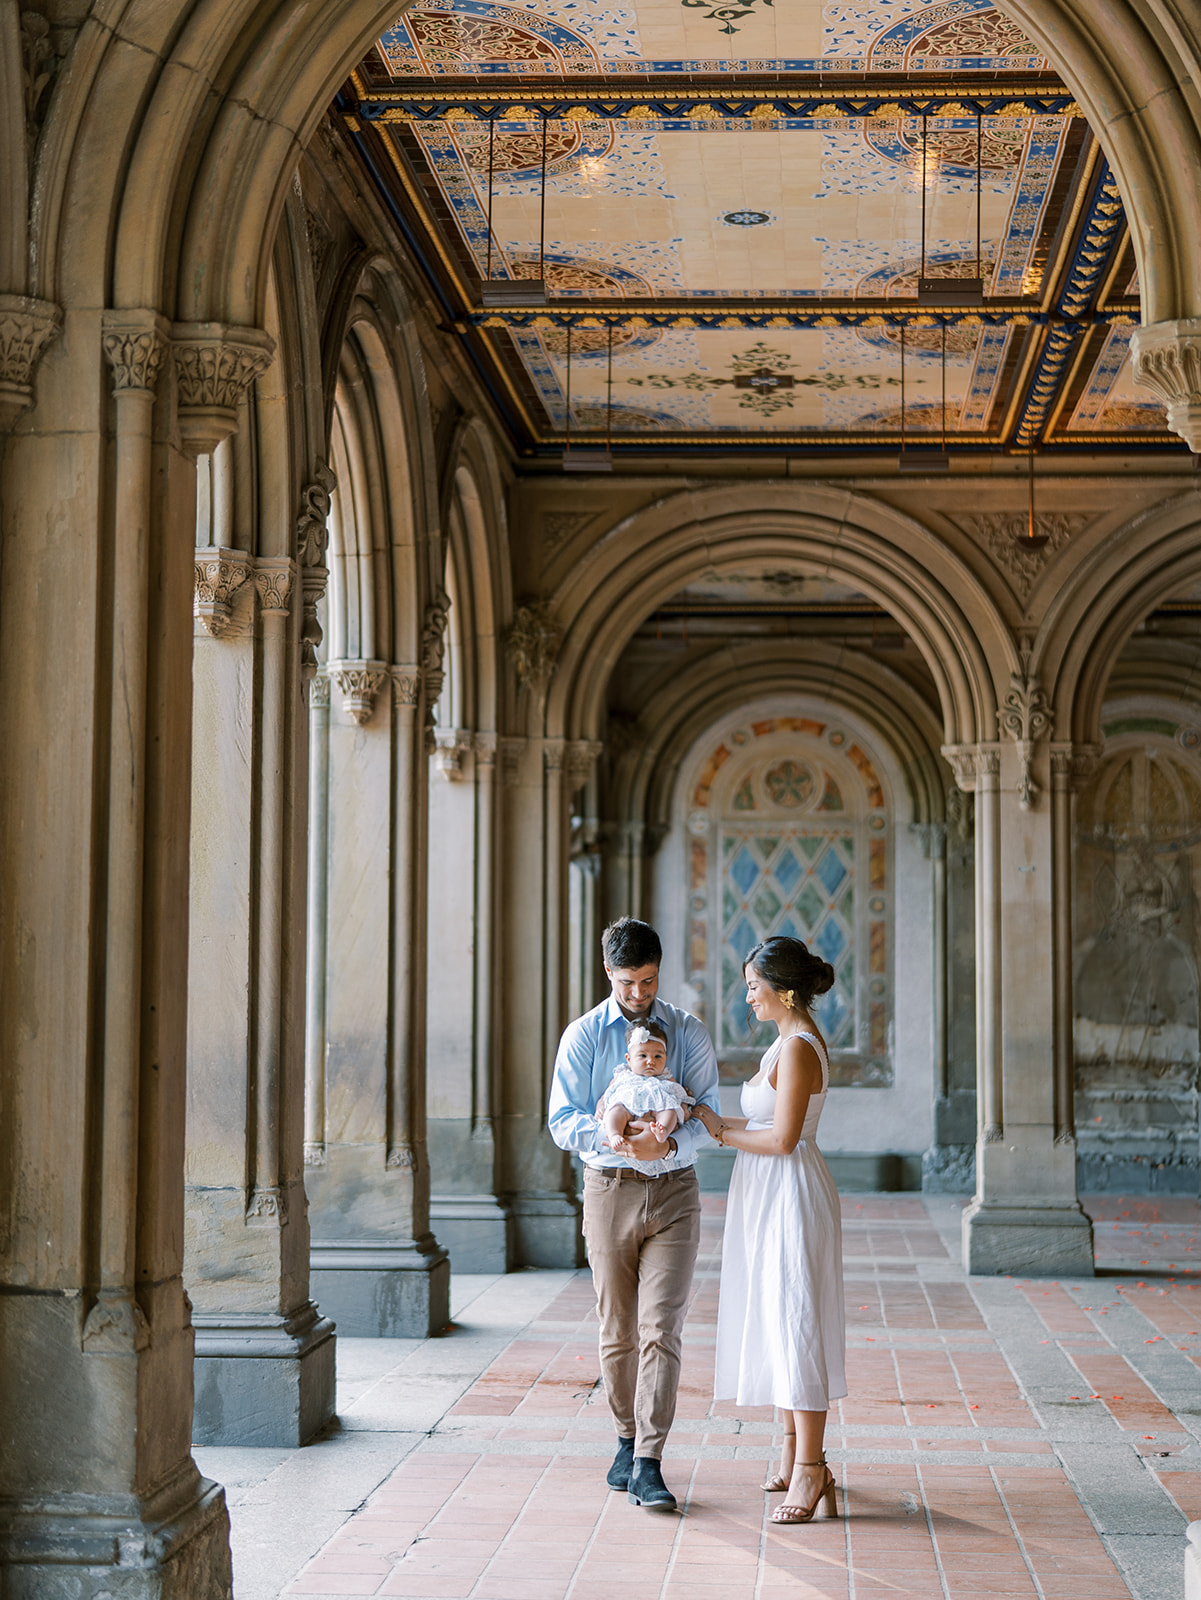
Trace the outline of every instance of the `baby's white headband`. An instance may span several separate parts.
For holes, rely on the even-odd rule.
[[[631,1031],[628,1042],[631,1046],[653,1042],[663,1042],[647,1027],[638,1027]]]

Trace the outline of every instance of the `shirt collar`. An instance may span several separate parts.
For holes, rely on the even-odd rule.
[[[627,1021],[614,995],[611,992],[604,1006],[603,1025],[607,1027],[619,1022],[624,1026]],[[656,996],[648,1016],[660,1022],[666,1026],[668,1020],[660,997]]]

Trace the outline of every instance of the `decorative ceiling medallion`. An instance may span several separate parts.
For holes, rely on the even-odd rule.
[[[719,214],[717,220],[722,226],[742,228],[770,225],[776,220],[775,214],[769,211],[746,209],[742,209]]]
[[[746,18],[764,16],[764,12],[755,12],[754,7],[757,0],[751,0],[744,4],[712,4],[710,0],[680,0],[681,5],[687,9],[699,9],[705,13],[705,20],[717,23],[720,33],[731,35],[741,30],[738,25],[744,22]],[[760,0],[763,5],[772,7],[774,0]]]

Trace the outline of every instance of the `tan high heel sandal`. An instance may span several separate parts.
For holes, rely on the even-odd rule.
[[[824,1472],[824,1482],[808,1507],[785,1503],[774,1510],[770,1520],[777,1525],[788,1525],[808,1523],[813,1519],[820,1504],[825,1503],[825,1513],[827,1517],[836,1518],[838,1513],[835,1495],[836,1484],[833,1475],[829,1470],[823,1453],[817,1461],[798,1463],[802,1466],[821,1466]]]
[[[769,1476],[763,1485],[764,1492],[773,1493],[786,1491],[791,1480],[791,1467],[787,1473],[781,1472]],[[795,1435],[787,1435],[785,1449],[791,1444],[792,1465],[795,1466]]]

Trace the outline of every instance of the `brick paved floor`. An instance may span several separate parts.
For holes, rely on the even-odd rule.
[[[651,1515],[606,1489],[602,1478],[614,1445],[598,1376],[595,1320],[589,1274],[559,1275],[531,1320],[431,1401],[429,1415],[396,1446],[398,1464],[338,1515],[329,1537],[276,1592],[295,1596],[401,1596],[445,1600],[905,1600],[1179,1600],[1186,1519],[1201,1516],[1201,1218],[1195,1200],[1093,1201],[1100,1276],[1075,1280],[965,1279],[958,1265],[959,1198],[898,1195],[843,1199],[850,1395],[832,1413],[827,1452],[839,1482],[839,1520],[774,1528],[761,1484],[777,1437],[771,1414],[710,1401],[723,1202],[706,1196],[704,1235],[688,1322],[678,1417],[663,1464],[683,1515]],[[343,1407],[350,1440],[371,1444],[371,1397],[423,1380],[403,1365]],[[447,1339],[420,1346],[446,1357],[473,1330],[471,1305]],[[551,1275],[523,1274],[495,1285],[525,1284]],[[235,1553],[242,1512],[234,1505]]]

